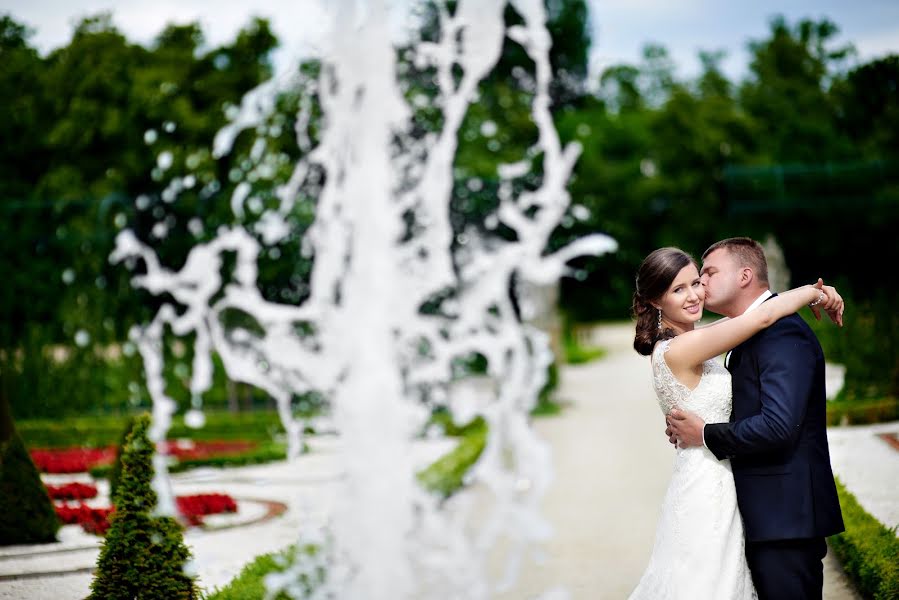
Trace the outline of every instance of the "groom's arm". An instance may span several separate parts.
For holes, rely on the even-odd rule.
[[[796,443],[804,420],[810,391],[814,381],[817,351],[813,342],[795,319],[788,316],[771,327],[754,346],[759,367],[761,413],[756,415],[730,423],[719,423],[707,424],[704,429],[705,444],[718,459],[732,458],[736,456],[770,452],[788,448]]]

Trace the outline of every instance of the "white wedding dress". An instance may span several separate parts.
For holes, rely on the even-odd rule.
[[[700,600],[744,600],[757,598],[744,552],[744,535],[730,462],[720,461],[706,447],[677,449],[673,474],[663,502],[650,562],[630,599],[665,600],[681,599]],[[675,407],[692,411],[708,422],[728,422],[731,411],[731,376],[724,366],[712,360],[704,362],[700,383],[692,391],[675,379],[664,358],[671,340],[663,340],[656,345],[652,354],[653,383],[662,411],[666,414]]]

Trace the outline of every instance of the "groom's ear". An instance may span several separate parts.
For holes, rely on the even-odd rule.
[[[740,271],[740,275],[739,282],[740,286],[745,287],[751,284],[754,280],[754,273],[750,267],[743,267]]]

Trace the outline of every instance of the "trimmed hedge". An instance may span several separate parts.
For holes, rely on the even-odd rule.
[[[827,405],[827,423],[832,426],[843,425],[855,425],[877,423],[899,420],[899,399],[891,398],[885,398],[876,400],[837,400],[829,401]]]
[[[486,444],[488,427],[482,418],[477,418],[460,431],[462,437],[457,447],[440,458],[417,474],[418,479],[425,488],[444,497],[448,497],[461,488],[464,482],[464,478],[469,469],[478,459]]]
[[[16,426],[24,442],[30,447],[51,448],[77,446],[94,447],[117,445],[131,415],[96,417],[76,417],[59,420],[19,420]],[[207,412],[205,426],[195,430],[184,425],[182,416],[175,417],[168,435],[169,439],[186,438],[197,440],[221,440],[246,439],[264,442],[285,434],[276,410],[238,413],[220,412]]]
[[[846,528],[845,532],[828,538],[828,542],[842,563],[845,570],[863,596],[875,600],[893,600],[899,597],[899,540],[896,535],[896,528],[889,529],[864,510],[853,495],[837,479],[837,488]]]
[[[285,567],[296,560],[296,554],[300,551],[313,557],[319,550],[318,546],[309,544],[302,546],[302,550],[298,550],[298,546],[294,544],[283,550],[261,555],[257,557],[243,568],[240,573],[223,588],[217,588],[213,591],[203,596],[203,600],[291,600],[292,597],[281,591],[273,596],[268,596],[264,580],[267,575],[283,571]],[[311,579],[303,576],[300,581],[302,598],[312,597],[317,589],[321,586],[327,576],[327,571],[318,569]]]
[[[294,552],[293,546],[288,549],[258,556],[251,562],[244,566],[240,573],[223,588],[216,588],[213,592],[203,596],[204,600],[261,600],[266,597],[266,589],[264,583],[264,579],[266,575],[282,570],[284,561]],[[288,596],[282,592],[275,596],[270,600],[290,600]]]

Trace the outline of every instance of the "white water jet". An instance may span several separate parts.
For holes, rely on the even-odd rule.
[[[439,39],[413,47],[415,66],[434,68],[438,88],[433,98],[414,102],[438,107],[443,118],[441,131],[416,138],[411,135],[413,110],[398,85],[397,56],[384,3],[343,0],[324,3],[334,20],[317,81],[297,74],[267,82],[246,96],[231,122],[215,139],[215,155],[227,154],[240,131],[261,126],[275,109],[277,93],[303,85],[307,92],[298,112],[297,143],[304,156],[278,191],[279,207],[265,210],[255,225],[222,228],[212,240],[195,246],[178,272],[161,265],[154,251],[126,229],[118,237],[112,261],[143,259],[147,271],[133,282],[155,294],[169,294],[181,308],[165,303],[150,324],[132,329],[132,337],[143,358],[153,405],[152,440],[164,440],[175,407],[162,382],[164,329],[194,338],[191,390],[195,412],[212,381],[212,352],[219,355],[230,378],[263,389],[275,399],[289,439],[288,457],[296,460],[302,449],[302,426],[291,409],[291,396],[317,390],[330,399],[332,425],[340,436],[344,488],[326,533],[319,533],[323,552],[298,561],[269,585],[290,591],[302,575],[325,565],[328,576],[304,597],[379,600],[417,598],[478,600],[513,582],[526,552],[552,533],[537,507],[552,480],[551,451],[529,426],[529,410],[535,405],[552,358],[546,334],[521,322],[509,292],[513,276],[533,284],[550,284],[566,272],[565,262],[580,255],[614,251],[616,242],[598,233],[544,256],[549,236],[570,207],[566,185],[580,148],[560,143],[549,109],[549,43],[543,0],[512,0],[524,24],[506,30],[503,19],[506,0],[461,0],[452,13],[439,5]],[[466,230],[462,249],[454,253],[449,209],[459,128],[480,84],[499,58],[505,35],[521,45],[535,64],[531,106],[538,141],[519,162],[498,167],[500,206],[491,219],[515,232],[514,242]],[[437,404],[485,418],[489,441],[467,480],[488,487],[492,500],[487,516],[447,509],[417,483],[412,448]],[[298,306],[264,299],[257,284],[257,260],[265,245],[276,243],[292,232],[291,211],[317,173],[325,174],[316,198],[315,220],[302,242],[313,261],[309,297]],[[487,383],[480,396],[454,394],[454,361],[474,353],[487,357]],[[500,581],[489,580],[486,557],[499,540],[511,541],[506,572]],[[163,459],[155,461],[161,512],[175,510]],[[236,309],[252,317],[258,329],[225,328],[222,313]],[[239,184],[230,202],[239,222],[252,198],[251,185]],[[540,186],[516,194],[514,181],[529,173],[539,159]],[[314,93],[322,114],[316,143],[308,133]],[[220,273],[224,252],[237,255],[232,279],[224,281]],[[266,142],[261,137],[251,150],[254,160],[263,161]],[[421,309],[441,294],[450,296],[434,312]]]

